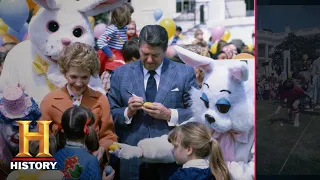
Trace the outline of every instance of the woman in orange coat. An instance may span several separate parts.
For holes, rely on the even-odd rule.
[[[92,47],[88,45],[80,43],[74,43],[74,44],[67,46],[59,56],[58,63],[61,73],[65,75],[67,82],[66,86],[60,89],[54,91],[46,95],[41,103],[40,108],[42,115],[41,120],[48,120],[52,121],[50,128],[52,133],[56,133],[60,126],[61,118],[64,111],[73,106],[83,106],[88,108],[94,113],[96,121],[93,126],[99,134],[99,142],[100,146],[99,150],[92,153],[97,156],[99,160],[102,160],[103,155],[108,148],[112,143],[117,141],[117,137],[114,130],[114,124],[110,112],[110,106],[107,97],[103,94],[90,88],[88,85],[91,75],[98,75],[100,67],[98,55]]]

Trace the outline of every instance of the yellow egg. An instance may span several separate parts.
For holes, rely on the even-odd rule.
[[[152,103],[150,102],[146,102],[142,105],[144,106],[148,105],[152,105]]]
[[[109,150],[114,151],[118,149],[120,149],[120,145],[118,144],[112,144],[109,146]]]

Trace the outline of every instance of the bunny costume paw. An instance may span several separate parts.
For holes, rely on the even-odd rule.
[[[248,163],[248,164],[241,161],[237,162],[231,161],[233,162],[227,162],[227,166],[229,170],[229,172],[231,176],[232,180],[253,180],[254,178],[254,166],[253,162]]]
[[[155,163],[171,163],[175,162],[175,160],[172,154],[173,146],[172,144],[168,142],[168,135],[162,135],[164,136],[153,138],[149,138],[141,140],[138,144],[138,147],[141,147],[143,150],[143,160],[144,162]]]

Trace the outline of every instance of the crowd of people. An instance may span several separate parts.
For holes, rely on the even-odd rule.
[[[175,35],[169,41],[167,31],[159,25],[146,25],[137,35],[135,22],[130,18],[134,10],[129,3],[125,3],[112,10],[110,23],[101,37],[96,40],[96,48],[82,43],[73,43],[65,47],[59,56],[58,63],[61,73],[65,76],[67,83],[64,87],[51,92],[44,97],[38,110],[41,114],[40,118],[34,120],[48,120],[52,121],[50,128],[52,135],[50,139],[50,150],[57,162],[57,166],[66,179],[160,179],[212,179],[224,180],[230,179],[227,166],[223,158],[217,141],[211,138],[211,131],[204,125],[200,123],[189,123],[176,127],[180,124],[192,117],[191,102],[189,91],[192,87],[201,87],[204,76],[200,69],[185,65],[174,51],[171,46],[177,44],[200,55],[210,57],[214,60],[237,59],[237,55],[245,53],[253,55],[245,44],[238,47],[232,43],[228,43],[222,40],[218,42],[217,53],[213,54],[209,51],[212,43],[203,39],[203,33],[201,29],[195,31],[195,40],[190,44],[181,44],[179,38],[183,28],[177,26]],[[135,145],[142,139],[161,136],[169,133],[169,141],[174,147],[173,153],[176,163],[167,164],[142,162],[138,159],[120,160],[109,154],[109,146],[116,142]],[[89,87],[90,76],[99,76],[106,94],[101,93]],[[3,44],[0,50],[0,74],[7,54],[15,44]],[[77,166],[79,172],[71,173],[70,167],[64,164],[69,160],[73,162],[72,166]],[[32,154],[37,154],[39,145],[30,146]],[[111,174],[104,171],[106,164],[113,167]],[[15,88],[15,93],[23,92],[23,88]],[[171,91],[175,87],[179,91]],[[266,77],[262,82],[266,84]],[[6,172],[2,177],[7,176]]]
[[[282,68],[277,66],[275,69],[275,72],[268,75],[261,75],[257,74],[256,91],[256,100],[280,100],[280,105],[277,109],[271,116],[272,117],[280,114],[281,107],[283,106],[283,102],[287,104],[289,120],[294,122],[294,126],[297,127],[299,126],[299,110],[313,111],[320,108],[319,103],[319,85],[318,78],[320,69],[319,65],[320,59],[314,60],[307,60],[304,62],[302,67],[293,66],[292,71],[287,74]],[[293,121],[292,116],[295,117]]]

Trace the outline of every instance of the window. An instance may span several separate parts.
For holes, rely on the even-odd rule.
[[[176,0],[176,12],[182,13],[186,13],[195,12],[196,1],[194,0]]]
[[[265,44],[258,44],[258,57],[265,57]]]

